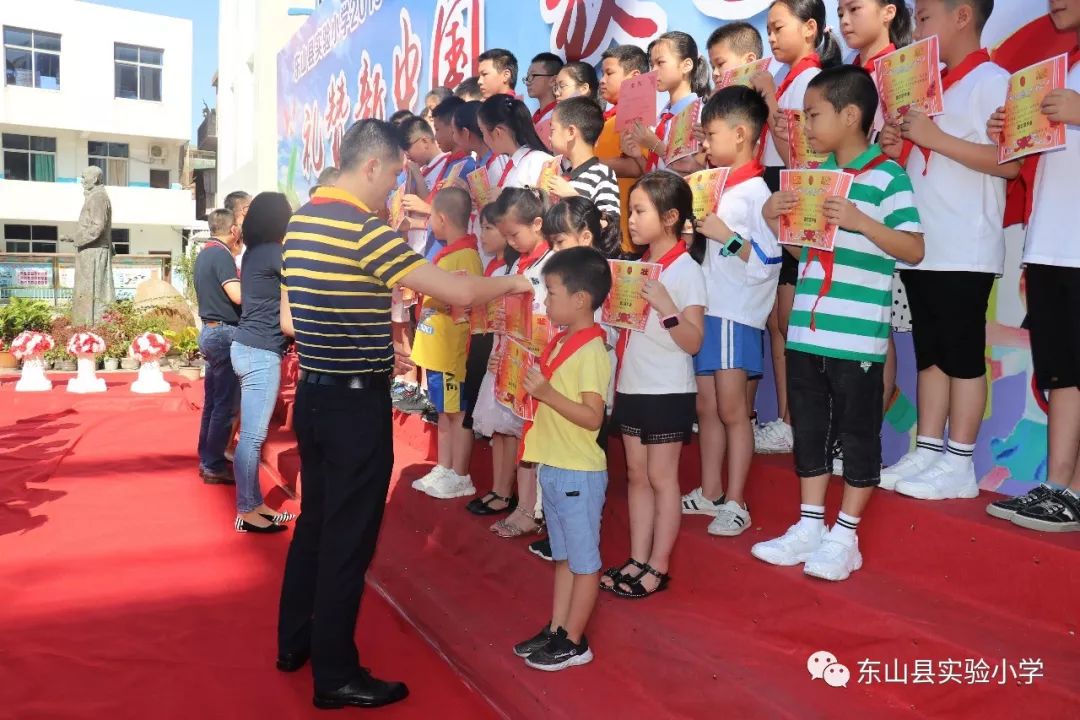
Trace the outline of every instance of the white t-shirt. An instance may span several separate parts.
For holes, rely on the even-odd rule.
[[[810,82],[822,71],[818,68],[812,67],[803,71],[792,83],[778,99],[778,109],[783,110],[803,110],[805,92]],[[766,137],[766,145],[762,162],[767,167],[784,167],[785,164],[777,149],[771,132],[767,132]]]
[[[720,255],[728,238],[709,238],[702,268],[706,283],[708,299],[707,314],[760,329],[764,328],[774,302],[783,252],[775,236],[764,221],[761,210],[771,194],[764,180],[760,176],[725,189],[715,212],[731,229],[753,245],[749,257],[745,262],[739,257]]]
[[[1006,181],[971,169],[939,153],[931,154],[928,169],[924,154],[915,147],[906,168],[912,184],[925,238],[925,257],[915,268],[921,270],[985,272],[999,275],[1003,272],[1005,251],[1003,223]],[[993,63],[983,63],[944,93],[944,114],[936,117],[935,122],[945,133],[969,142],[984,144],[993,144],[986,133],[986,121],[1003,103],[1007,93],[1009,73]]]
[[[522,146],[512,155],[509,161],[513,163],[502,187],[512,188],[535,187],[545,163],[549,162],[554,158],[550,154],[532,149],[526,146]],[[505,165],[495,179],[496,184],[506,169]]]
[[[1035,183],[1032,214],[1027,228],[1023,260],[1024,264],[1040,264],[1080,268],[1080,241],[1076,238],[1080,228],[1080,202],[1074,184],[1080,171],[1080,126],[1068,124],[1066,128],[1067,136],[1067,148],[1041,154]],[[1067,73],[1066,87],[1080,92],[1080,64]]]
[[[618,392],[625,394],[647,394],[651,395],[692,393],[697,392],[692,356],[678,347],[667,329],[661,325],[659,314],[651,309],[644,332],[631,332],[628,344],[623,357],[618,380]],[[660,275],[660,280],[669,293],[680,312],[691,306],[707,307],[707,295],[704,276],[700,267],[688,253],[680,256]]]
[[[524,275],[531,283],[533,287],[533,296],[532,311],[534,315],[546,315],[546,286],[543,279],[543,269],[546,263],[554,255],[554,250],[549,249],[543,256],[525,270]],[[512,273],[517,273],[520,261],[520,257],[512,267]]]

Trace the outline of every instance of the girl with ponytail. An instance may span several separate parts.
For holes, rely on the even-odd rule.
[[[545,164],[553,159],[546,146],[537,135],[530,112],[524,103],[508,95],[500,94],[489,98],[482,103],[479,110],[479,124],[484,143],[497,155],[506,155],[509,159],[495,183],[500,188],[526,187],[535,185]]]

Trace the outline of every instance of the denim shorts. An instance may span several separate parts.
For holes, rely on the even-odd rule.
[[[543,509],[548,531],[553,561],[567,561],[572,573],[582,575],[598,572],[602,566],[599,549],[601,516],[605,500],[607,481],[607,471],[579,471],[562,469],[541,464],[538,469],[538,476],[542,491]]]

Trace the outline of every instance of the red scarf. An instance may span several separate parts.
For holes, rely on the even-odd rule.
[[[812,331],[816,330],[816,309],[821,299],[828,294],[832,283],[835,259],[835,250],[831,252],[810,247],[808,251],[807,260],[803,273],[803,278],[811,265],[815,260],[821,265],[823,273],[823,279],[813,306],[811,310],[810,327]],[[856,178],[860,175],[880,166],[890,159],[882,152],[860,169],[848,168],[840,168],[843,172],[851,175]]]
[[[815,68],[822,68],[822,62],[820,56],[815,52],[801,59],[793,65],[777,89],[776,98],[778,102],[795,81],[803,72]],[[758,144],[756,155],[756,159],[760,162],[765,153],[769,129],[767,124],[763,129]]]
[[[668,268],[681,256],[687,253],[688,251],[685,241],[679,239],[674,246],[657,261],[662,267],[661,273]],[[622,360],[629,343],[631,330],[625,329],[621,329],[619,337],[616,347],[616,359],[617,363],[616,376],[617,377],[622,364]],[[642,262],[650,262],[650,251],[648,249],[642,257]]]
[[[664,111],[660,116],[655,132],[656,137],[662,142],[664,141],[668,125],[675,115],[669,111]],[[657,152],[650,151],[647,158],[646,169],[646,173],[656,169],[659,163],[659,156]]]
[[[557,106],[558,101],[555,101],[542,108],[539,109],[532,114],[532,121],[534,125],[540,123],[545,116]]]
[[[511,156],[497,184],[497,187],[502,188],[510,172],[515,167],[515,161],[512,156]],[[520,158],[523,160],[533,151],[530,149]]]
[[[522,275],[531,267],[548,253],[550,249],[547,242],[540,242],[534,247],[532,251],[519,257],[515,274]]]
[[[763,176],[765,169],[758,159],[755,158],[749,162],[731,170],[729,173],[724,186],[725,190],[736,187],[738,185],[754,178]]]
[[[603,118],[605,122],[613,117],[617,114],[617,104],[612,106],[608,109],[603,112]]]
[[[457,163],[467,158],[468,154],[464,152],[456,152],[447,157],[439,174],[429,192],[427,203],[431,204],[440,187],[441,183],[445,180],[452,166]]]
[[[491,167],[499,156],[489,149],[489,154],[488,158],[484,163],[486,170],[490,170]]]
[[[985,49],[981,49],[971,53],[953,68],[947,68],[942,71],[942,95],[977,68],[985,63],[991,62],[990,53]],[[927,174],[930,159],[932,152],[926,148],[918,147],[925,159],[923,175]]]
[[[858,66],[860,65],[872,75],[876,75],[876,61],[885,56],[893,52],[898,48],[890,42],[885,48],[870,58],[864,63],[861,62],[859,54],[853,59],[852,64]]]
[[[443,259],[449,255],[456,252],[470,249],[477,250],[477,238],[473,235],[469,234],[443,247],[433,258],[432,263],[436,265]]]
[[[484,277],[490,277],[498,270],[506,266],[505,259],[496,257],[489,262],[484,271]]]

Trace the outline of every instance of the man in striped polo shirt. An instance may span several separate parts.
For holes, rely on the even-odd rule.
[[[370,209],[383,206],[403,167],[404,145],[395,127],[379,120],[363,120],[346,131],[341,144],[341,173],[334,187],[321,187],[290,221],[283,252],[281,322],[285,334],[295,337],[301,369],[293,421],[301,457],[302,505],[287,559],[280,602],[277,667],[293,672],[312,659],[315,706],[325,708],[351,706],[374,707],[403,699],[409,693],[403,683],[378,680],[360,667],[354,634],[366,570],[374,552],[394,462],[389,379],[403,351],[391,342],[390,290],[398,284],[456,306],[480,305],[504,294],[532,290],[524,276],[492,278],[453,275],[430,265]]]
[[[846,66],[824,71],[812,80],[804,97],[808,137],[816,152],[831,153],[822,169],[841,170],[854,176],[848,198],[829,198],[824,211],[829,222],[839,227],[832,252],[802,249],[795,300],[787,340],[788,389],[793,428],[796,472],[801,479],[801,519],[781,537],[754,545],[752,554],[763,561],[786,566],[805,563],[805,574],[833,581],[843,580],[863,565],[855,531],[880,476],[883,371],[890,328],[891,280],[896,260],[915,264],[923,257],[924,245],[910,180],[902,168],[867,139],[878,105],[877,87],[862,67]],[[828,531],[824,525],[825,499],[837,440],[843,445],[845,490],[837,523]],[[781,216],[795,208],[798,195],[783,191],[770,198],[762,213],[775,233]]]

